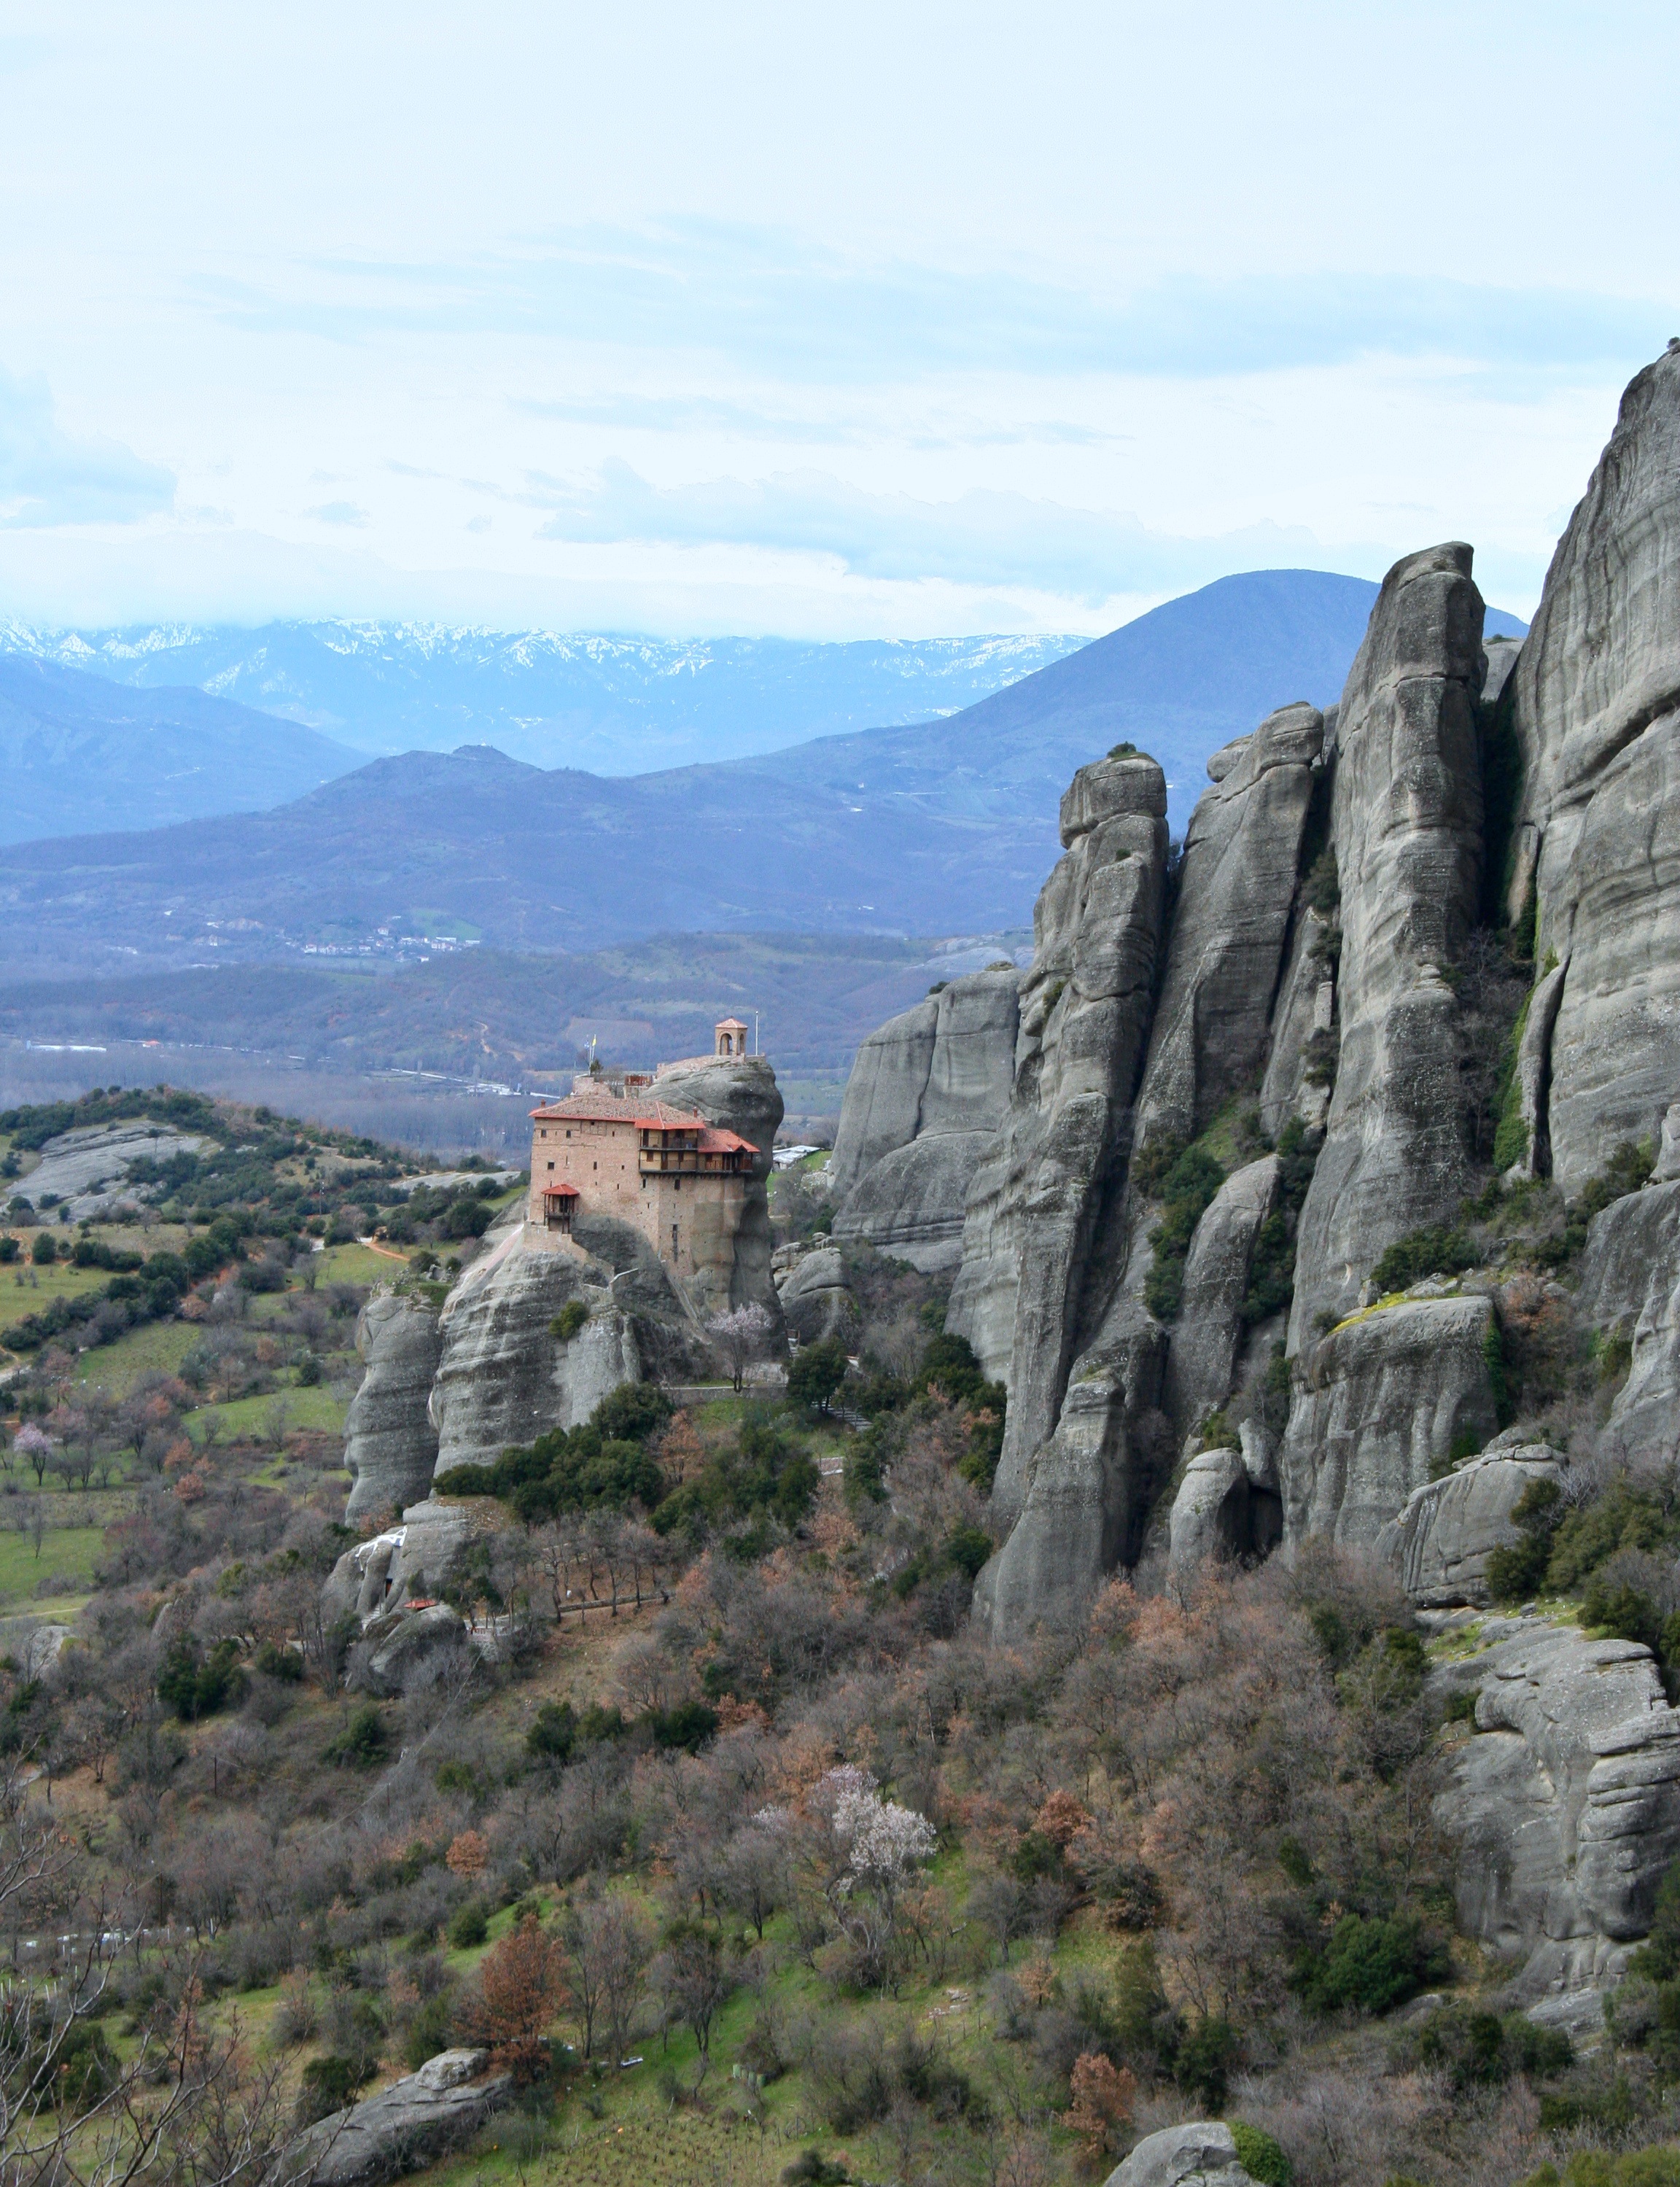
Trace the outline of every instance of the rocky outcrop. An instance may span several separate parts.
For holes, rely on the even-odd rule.
[[[1323,729],[1323,717],[1312,706],[1295,704],[1273,714],[1250,736],[1226,747],[1208,763],[1215,785],[1200,799],[1188,830],[1162,987],[1138,1111],[1138,1143],[1159,1134],[1187,1140],[1205,1127],[1231,1095],[1253,1088],[1265,1063]]]
[[[1450,1216],[1464,1194],[1469,1174],[1463,1107],[1458,1004],[1450,979],[1479,910],[1483,805],[1476,706],[1481,679],[1482,600],[1471,579],[1471,549],[1454,543],[1406,558],[1386,577],[1339,707],[1331,827],[1340,890],[1340,1057],[1323,1149],[1301,1216],[1289,1349],[1298,1354],[1322,1312],[1347,1313],[1384,1248],[1413,1229]]]
[[[359,1646],[352,1650],[346,1673],[346,1684],[351,1689],[391,1698],[403,1693],[424,1667],[437,1664],[441,1659],[458,1657],[469,1644],[469,1630],[464,1617],[447,1603],[433,1602],[405,1605],[375,1616],[364,1628]]]
[[[1560,1480],[1565,1461],[1548,1446],[1501,1438],[1503,1446],[1413,1492],[1396,1516],[1379,1532],[1374,1549],[1378,1560],[1390,1566],[1407,1596],[1417,1606],[1435,1609],[1468,1605],[1486,1606],[1489,1600],[1486,1560],[1496,1548],[1514,1544],[1521,1536],[1510,1514],[1533,1480]]]
[[[1514,918],[1537,892],[1538,958],[1554,951],[1565,975],[1551,1049],[1548,1127],[1554,1173],[1566,1193],[1576,1190],[1619,1139],[1650,1137],[1680,1087],[1680,350],[1672,345],[1625,391],[1615,430],[1554,557],[1535,619],[1506,688],[1507,720],[1520,755],[1523,783],[1507,907]]]
[[[1181,1580],[1206,1563],[1229,1560],[1243,1554],[1250,1545],[1250,1479],[1242,1455],[1236,1449],[1222,1448],[1201,1453],[1190,1461],[1172,1505],[1170,1523],[1169,1576]]]
[[[475,1644],[481,1654],[495,1654],[494,1631],[470,1628],[457,1611],[435,1598],[456,1575],[458,1565],[479,1530],[494,1523],[493,1507],[467,1506],[428,1498],[404,1510],[401,1523],[357,1545],[339,1559],[322,1590],[324,1620],[352,1639],[345,1681],[352,1689],[390,1696],[402,1691],[422,1666]]]
[[[329,1622],[353,1618],[359,1626],[416,1598],[435,1597],[449,1582],[457,1561],[473,1536],[473,1521],[464,1505],[429,1498],[404,1510],[400,1523],[352,1547],[338,1560],[323,1588],[323,1603]]]
[[[367,2187],[419,2168],[470,2136],[514,2093],[510,2075],[486,2075],[489,2053],[479,2049],[443,2052],[384,2091],[318,2122],[287,2150],[281,2162],[283,2177],[309,2182],[309,2187]]]
[[[1298,1115],[1315,1129],[1322,1128],[1329,1099],[1329,1088],[1307,1078],[1314,1033],[1330,1034],[1334,1029],[1335,987],[1329,956],[1332,923],[1308,905],[1301,905],[1299,912],[1273,1017],[1271,1049],[1261,1087],[1259,1103],[1262,1128],[1275,1138],[1292,1116]]]
[[[1102,1291],[1102,1255],[1092,1252],[1108,1199],[1121,1178],[1130,1108],[1146,1041],[1160,926],[1166,848],[1165,778],[1154,761],[1133,755],[1080,769],[1062,802],[1061,835],[1067,847],[1035,907],[1035,963],[1022,987],[1016,1071],[1009,1112],[970,1188],[961,1262],[947,1324],[968,1337],[992,1378],[1007,1377],[1010,1410],[994,1498],[1007,1522],[1025,1501],[1027,1464],[1054,1430],[1084,1316]]]
[[[0,1187],[0,1195],[22,1200],[38,1210],[45,1200],[66,1207],[72,1220],[95,1220],[122,1200],[138,1201],[160,1197],[165,1188],[154,1185],[129,1186],[127,1179],[131,1167],[139,1161],[165,1164],[177,1155],[196,1154],[212,1145],[210,1140],[143,1119],[113,1125],[80,1127],[59,1134],[44,1144],[38,1165],[27,1177]]]
[[[1230,2127],[1220,2121],[1205,2121],[1177,2125],[1145,2137],[1109,2176],[1104,2187],[1252,2187],[1250,2176],[1240,2162]]]
[[[1428,1225],[1449,1225],[1491,1180],[1494,979],[1480,940],[1509,866],[1508,919],[1537,891],[1537,977],[1517,1037],[1497,1159],[1515,1181],[1553,1173],[1571,1195],[1625,1137],[1655,1137],[1680,1087],[1680,346],[1630,387],[1615,437],[1557,557],[1532,636],[1485,647],[1470,548],[1452,542],[1407,557],[1388,573],[1338,706],[1286,708],[1215,756],[1170,899],[1160,873],[1157,770],[1133,754],[1081,769],[1062,804],[1063,857],[1036,908],[1034,967],[1023,982],[1009,1108],[969,1184],[962,1251],[947,1318],[1010,1396],[992,1515],[1006,1540],[976,1586],[976,1610],[997,1635],[1072,1614],[1115,1561],[1134,1560],[1165,1523],[1158,1500],[1185,1434],[1253,1380],[1240,1312],[1263,1231],[1269,1272],[1295,1222],[1289,1423],[1248,1465],[1250,1509],[1293,1545],[1316,1533],[1387,1553],[1430,1599],[1475,1593],[1504,1528],[1514,1459],[1430,1487],[1462,1452],[1483,1450],[1497,1425],[1493,1369],[1503,1364],[1490,1301],[1436,1282],[1359,1312],[1385,1249]],[[1680,1226],[1663,1196],[1680,1193],[1680,1112],[1654,1183],[1593,1223],[1580,1302],[1597,1327],[1630,1336],[1633,1368],[1613,1404],[1607,1447],[1638,1464],[1659,1454],[1680,1396]],[[919,1171],[907,1096],[932,1069],[937,1010],[899,1020],[859,1080],[846,1160],[878,1182],[870,1225],[919,1227],[947,1183]],[[1296,1119],[1283,1204],[1269,1163],[1230,1176],[1191,1242],[1181,1282],[1149,1284],[1159,1208],[1131,1183],[1169,1176],[1166,1153],[1193,1133],[1230,1161],[1222,1112],[1254,1099],[1274,1136]],[[1233,1526],[1243,1494],[1233,1476],[1215,1499]],[[1201,1526],[1200,1475],[1180,1532]]]
[[[855,1339],[859,1322],[858,1308],[846,1282],[843,1257],[839,1248],[827,1247],[802,1255],[789,1270],[781,1285],[780,1297],[789,1336],[802,1346],[836,1337],[846,1341]]]
[[[1259,1233],[1276,1206],[1281,1167],[1278,1156],[1268,1155],[1228,1177],[1198,1223],[1185,1266],[1180,1311],[1170,1338],[1164,1403],[1180,1435],[1200,1425],[1208,1411],[1222,1403],[1231,1391],[1245,1330],[1242,1311]]]
[[[1563,968],[1556,967],[1537,982],[1524,1006],[1515,1064],[1515,1077],[1519,1110],[1524,1129],[1524,1152],[1507,1172],[1513,1182],[1550,1174],[1549,1110],[1552,1044],[1565,978]]]
[[[1602,1453],[1639,1469],[1669,1465],[1675,1454],[1676,1420],[1680,1414],[1680,1181],[1663,1181],[1615,1200],[1590,1223],[1576,1307],[1588,1324],[1631,1339],[1632,1358],[1627,1377],[1617,1392],[1599,1446]]]
[[[846,1087],[830,1170],[831,1188],[840,1198],[834,1234],[865,1240],[883,1252],[929,1271],[956,1267],[961,1257],[964,1207],[969,1183],[1008,1107],[1013,1085],[1020,976],[1010,967],[963,976],[878,1030],[862,1044]]]
[[[605,1265],[531,1243],[517,1231],[467,1271],[447,1301],[440,1322],[441,1353],[430,1399],[430,1418],[437,1434],[436,1473],[463,1465],[491,1465],[510,1446],[526,1444],[545,1431],[576,1426],[614,1387],[642,1380],[642,1363],[632,1318],[614,1298],[617,1280]],[[574,1299],[588,1307],[588,1319],[570,1340],[562,1340],[550,1325]]]
[[[785,1112],[773,1068],[764,1057],[708,1058],[660,1067],[651,1089],[658,1099],[701,1116],[709,1125],[735,1133],[758,1149],[733,1243],[732,1266],[700,1270],[684,1284],[701,1320],[733,1307],[756,1302],[766,1308],[779,1332],[780,1315],[771,1268],[773,1245],[766,1185],[772,1169],[775,1138]]]
[[[429,1414],[429,1400],[442,1346],[436,1313],[423,1297],[379,1290],[369,1298],[358,1318],[355,1341],[367,1371],[351,1403],[346,1422],[345,1463],[354,1481],[345,1513],[346,1522],[402,1508],[424,1496],[435,1470],[439,1439]]]
[[[1487,1340],[1494,1326],[1492,1304],[1482,1296],[1408,1299],[1357,1314],[1312,1347],[1293,1406],[1278,1459],[1286,1539],[1295,1543],[1320,1534],[1349,1545],[1370,1546],[1464,1436],[1476,1448],[1492,1436],[1497,1425],[1487,1363]]]
[[[1124,1299],[1091,1348],[1075,1363],[1054,1432],[1023,1465],[1020,1510],[1001,1550],[982,1571],[974,1594],[975,1614],[997,1639],[1020,1638],[1037,1623],[1071,1622],[1082,1616],[1104,1575],[1139,1554],[1144,1516],[1172,1466],[1172,1430],[1159,1403],[1167,1339],[1161,1328]]]
[[[1447,1660],[1433,1675],[1438,1691],[1475,1691],[1475,1735],[1458,1746],[1435,1812],[1461,1846],[1456,1885],[1460,1926],[1492,1948],[1524,1959],[1511,2001],[1529,2004],[1599,1985],[1618,1973],[1628,1945],[1648,1931],[1658,1882],[1680,1851],[1680,1717],[1667,1705],[1651,1654],[1634,1642],[1588,1639],[1572,1625],[1522,1617],[1486,1621],[1471,1655]]]

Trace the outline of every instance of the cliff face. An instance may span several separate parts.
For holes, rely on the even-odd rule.
[[[1014,1081],[1008,1114],[969,1189],[962,1259],[947,1324],[969,1339],[991,1375],[1006,1375],[1011,1401],[993,1499],[1000,1514],[1017,1517],[1026,1496],[1028,1464],[1055,1427],[1078,1340],[1096,1310],[1114,1260],[1113,1200],[1122,1182],[1129,1114],[1149,1027],[1162,915],[1167,846],[1165,779],[1154,760],[1131,755],[1081,769],[1061,803],[1061,836],[1066,849],[1035,907],[1035,965],[1023,984]]]
[[[1506,899],[1514,919],[1535,897],[1538,959],[1554,951],[1563,975],[1549,1048],[1546,1128],[1554,1174],[1571,1192],[1598,1170],[1616,1140],[1651,1135],[1680,1087],[1680,349],[1673,346],[1627,387],[1611,439],[1554,555],[1532,628],[1509,680],[1504,700],[1522,779]]]
[[[354,1480],[345,1516],[350,1522],[403,1507],[425,1495],[435,1469],[438,1440],[427,1408],[441,1347],[436,1315],[423,1300],[379,1292],[368,1301],[357,1320],[357,1346],[368,1369],[346,1417],[345,1462]]]
[[[1001,1121],[977,1088],[930,1132],[930,1092],[954,999],[930,999],[865,1046],[835,1160],[850,1228],[885,1240],[947,1232],[959,1164],[938,1138],[992,1131],[970,1178],[949,1321],[1010,1394],[992,1510],[1003,1543],[977,1589],[977,1610],[1001,1633],[1073,1607],[1114,1564],[1135,1558],[1203,1424],[1239,1398],[1251,1493],[1280,1499],[1285,1548],[1317,1532],[1367,1547],[1503,1415],[1502,1327],[1491,1281],[1416,1285],[1402,1301],[1376,1301],[1370,1280],[1387,1247],[1448,1224],[1492,1178],[1487,1014],[1474,998],[1497,921],[1535,935],[1533,987],[1509,1042],[1497,1161],[1513,1178],[1549,1176],[1572,1197],[1624,1138],[1655,1141],[1680,1082],[1680,345],[1632,382],[1610,442],[1558,549],[1530,638],[1485,648],[1470,548],[1452,542],[1406,557],[1387,576],[1338,707],[1285,706],[1215,756],[1177,869],[1166,859],[1160,770],[1127,752],[1080,771],[1062,805],[1064,855],[1040,897]],[[1589,1326],[1627,1338],[1633,1363],[1610,1410],[1605,1451],[1636,1465],[1661,1456],[1680,1382],[1680,1121],[1674,1122],[1653,1184],[1596,1217],[1575,1311]],[[1008,1009],[990,1021],[988,1085],[1002,1086]]]
[[[1471,550],[1454,543],[1406,559],[1386,578],[1338,711],[1331,835],[1337,863],[1342,943],[1334,1000],[1340,1020],[1339,1057],[1323,1147],[1301,1218],[1289,1349],[1298,1353],[1318,1313],[1346,1314],[1383,1249],[1410,1231],[1451,1215],[1463,1196],[1469,1173],[1463,1115],[1458,1002],[1451,980],[1477,914],[1483,801],[1475,708],[1481,684],[1482,603],[1470,576]]]
[[[1348,1314],[1385,1245],[1453,1213],[1471,1178],[1456,977],[1479,908],[1482,855],[1481,608],[1466,547],[1453,543],[1407,558],[1387,577],[1331,728],[1313,708],[1287,706],[1212,759],[1165,917],[1155,770],[1135,756],[1083,770],[1064,802],[1065,857],[1040,898],[1009,1113],[969,1190],[964,1251],[948,1318],[1010,1392],[992,1512],[1008,1538],[977,1591],[977,1612],[1001,1635],[1071,1610],[1115,1564],[1137,1556],[1178,1447],[1286,1341],[1293,1383],[1288,1425],[1256,1493],[1280,1497],[1286,1540],[1319,1531],[1366,1545],[1467,1434],[1492,1435],[1497,1422],[1486,1352],[1492,1309],[1482,1297],[1424,1299],[1359,1321],[1327,1346],[1319,1330]],[[1274,1135],[1295,1121],[1293,1202],[1278,1156],[1232,1162],[1229,1133],[1253,1112]],[[1191,1143],[1204,1176],[1186,1242],[1182,1149]]]
[[[847,1085],[829,1175],[839,1203],[834,1234],[863,1239],[881,1251],[930,1272],[959,1262],[967,1189],[1009,1105],[1019,1020],[1019,975],[1007,967],[961,977],[880,1028],[862,1044]]]
[[[528,1245],[517,1231],[467,1271],[447,1301],[441,1322],[441,1354],[430,1395],[430,1417],[436,1436],[436,1471],[442,1474],[460,1465],[492,1465],[509,1446],[526,1443],[549,1429],[575,1427],[620,1383],[642,1380],[642,1364],[632,1318],[614,1299],[612,1272],[605,1264]],[[560,1340],[550,1324],[573,1300],[587,1307],[589,1318],[570,1341]]]
[[[1207,765],[1215,785],[1199,802],[1186,835],[1177,914],[1173,919],[1138,1119],[1140,1141],[1160,1133],[1188,1140],[1206,1127],[1228,1098],[1252,1089],[1266,1064],[1301,856],[1323,739],[1323,719],[1315,708],[1297,705],[1273,714],[1256,732],[1217,752]]]

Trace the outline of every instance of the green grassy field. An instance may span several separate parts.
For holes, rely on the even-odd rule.
[[[348,1401],[334,1395],[330,1388],[322,1384],[313,1388],[284,1387],[267,1394],[201,1406],[186,1416],[183,1425],[196,1446],[204,1446],[208,1422],[216,1422],[216,1434],[223,1440],[269,1436],[277,1406],[284,1408],[287,1429],[341,1433]]]
[[[42,1579],[54,1576],[70,1583],[70,1590],[79,1595],[91,1588],[93,1569],[104,1539],[103,1526],[49,1526],[45,1531],[38,1559],[28,1536],[12,1532],[0,1532],[0,1609],[11,1610],[35,1603],[37,1588]]]
[[[59,1261],[42,1268],[24,1261],[0,1268],[0,1335],[3,1335],[3,1325],[42,1310],[57,1299],[78,1296],[97,1290],[110,1279],[107,1272],[96,1269],[81,1269]]]
[[[182,1322],[149,1324],[126,1332],[117,1342],[79,1355],[74,1378],[83,1389],[101,1388],[120,1401],[146,1375],[155,1373],[175,1374],[197,1337],[191,1325]]]
[[[407,1256],[399,1260],[362,1245],[352,1244],[331,1246],[313,1258],[318,1284],[343,1283],[363,1285],[390,1282],[403,1273]],[[437,1249],[447,1256],[447,1249]],[[295,1279],[293,1288],[299,1287]]]

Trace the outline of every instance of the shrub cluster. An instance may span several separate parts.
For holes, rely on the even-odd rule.
[[[492,1466],[458,1466],[438,1476],[436,1492],[448,1496],[492,1496],[508,1501],[525,1521],[532,1525],[560,1514],[604,1507],[621,1510],[638,1504],[651,1511],[665,1499],[666,1481],[647,1446],[651,1436],[671,1415],[671,1402],[655,1386],[624,1384],[599,1403],[587,1422],[571,1431],[553,1430],[528,1447],[509,1448]]]
[[[1158,1151],[1147,1148],[1134,1167],[1134,1179],[1147,1192],[1157,1191],[1165,1203],[1161,1221],[1149,1232],[1155,1258],[1143,1290],[1148,1310],[1160,1320],[1176,1320],[1182,1303],[1183,1271],[1195,1228],[1224,1181],[1224,1170],[1211,1152],[1199,1143],[1182,1147],[1167,1160],[1168,1142]]]

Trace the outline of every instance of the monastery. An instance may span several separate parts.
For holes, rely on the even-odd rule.
[[[655,1073],[604,1073],[598,1063],[576,1078],[572,1094],[531,1111],[533,1131],[526,1232],[561,1250],[582,1251],[573,1241],[574,1223],[582,1217],[606,1217],[630,1224],[643,1234],[661,1262],[680,1278],[730,1265],[757,1146],[657,1097],[658,1081],[667,1074],[746,1057],[747,1027],[732,1017],[716,1025],[713,1055],[660,1066]]]

